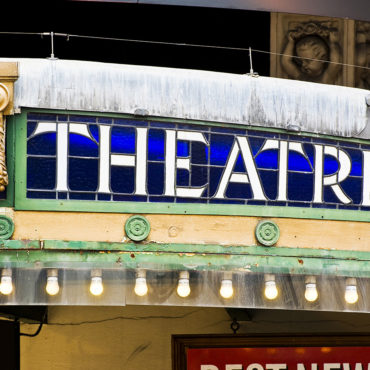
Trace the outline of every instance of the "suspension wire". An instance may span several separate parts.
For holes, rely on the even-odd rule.
[[[187,43],[183,43],[160,41],[147,40],[123,38],[96,36],[49,32],[38,33],[30,32],[0,32],[0,34],[9,35],[27,35],[50,36],[52,39],[54,36],[63,37],[68,41],[72,38],[89,39],[93,40],[114,41],[126,42],[142,44],[162,45],[169,46],[215,49],[232,51],[253,52],[278,56],[282,56],[304,60],[315,61],[340,65],[346,67],[352,67],[366,70],[370,70],[370,67],[353,64],[329,61],[328,60],[296,56],[287,54],[256,49],[251,48],[235,47],[215,45],[210,45]],[[54,58],[54,45],[52,45],[51,58]]]

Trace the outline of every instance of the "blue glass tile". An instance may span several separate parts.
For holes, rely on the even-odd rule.
[[[253,200],[247,200],[247,204],[250,205],[266,205],[266,201],[260,200],[255,200],[251,199]]]
[[[177,156],[182,157],[188,157],[190,152],[189,145],[190,145],[188,141],[184,141],[181,140],[177,141]]]
[[[250,184],[230,183],[227,187],[226,192],[225,194],[227,198],[232,199],[244,199],[242,200],[248,199],[252,199],[253,197]]]
[[[181,131],[185,130],[186,131],[188,130],[200,132],[208,131],[209,129],[207,126],[191,124],[183,124],[179,123],[178,125],[177,123],[177,129]]]
[[[55,192],[51,192],[33,191],[27,191],[27,198],[32,199],[56,199],[56,194]]]
[[[325,186],[323,190],[323,199],[325,203],[339,203],[339,200],[333,191],[330,186]]]
[[[247,132],[245,129],[240,129],[223,127],[219,127],[213,126],[215,127],[211,127],[211,132],[214,133],[222,133],[230,135],[233,135],[246,136]]]
[[[306,137],[294,135],[289,135],[288,138],[289,141],[302,142],[302,143],[305,142],[310,143],[312,142],[312,138],[310,137]]]
[[[69,135],[69,155],[73,156],[94,157],[98,157],[99,155],[99,148],[97,144],[92,140],[84,136],[78,135],[73,133]]]
[[[159,161],[164,161],[165,157],[165,134],[164,130],[152,129],[150,129],[148,133],[148,160]]]
[[[201,198],[185,198],[177,197],[176,199],[176,203],[207,203],[207,199]]]
[[[148,125],[148,123],[144,121],[139,120],[121,119],[114,119],[113,125],[120,125],[136,127],[147,127]]]
[[[135,202],[147,202],[147,197],[145,196],[124,195],[118,194],[114,194],[113,196],[113,200],[116,201]]]
[[[37,124],[37,122],[32,121],[28,121],[27,124],[27,137],[30,137],[36,128]]]
[[[299,202],[289,202],[288,205],[290,207],[303,207],[307,208],[311,207],[311,203]]]
[[[338,143],[338,141],[330,139],[318,138],[313,138],[313,140],[312,140],[314,144],[321,144],[325,145],[336,146]]]
[[[27,141],[27,154],[33,155],[56,156],[56,133],[46,133],[44,134],[37,135]]]
[[[246,168],[245,166],[243,157],[241,153],[238,156],[234,167],[233,172],[244,173],[246,172]]]
[[[370,150],[370,145],[364,144],[362,144],[360,145],[361,149],[366,150]]]
[[[149,201],[152,202],[157,202],[170,203],[174,203],[175,201],[175,197],[161,197],[151,196],[150,198],[149,196]]]
[[[80,191],[96,191],[98,186],[98,160],[92,159],[69,158],[69,186],[71,190]]]
[[[259,151],[262,147],[263,146],[266,139],[265,138],[253,137],[249,137],[249,143],[253,156],[255,156]]]
[[[130,194],[135,191],[135,168],[131,167],[111,166],[111,188],[113,193],[119,193]]]
[[[211,167],[210,170],[209,189],[209,194],[210,196],[214,196],[218,188],[223,172],[223,168],[213,167]]]
[[[74,115],[70,115],[69,117],[69,121],[71,122],[92,123],[96,123],[97,117],[93,116],[84,116]]]
[[[53,114],[35,113],[28,113],[27,116],[27,120],[42,121],[48,121],[55,122],[56,120],[57,115]]]
[[[69,118],[68,115],[58,115],[57,118],[58,122],[67,122]]]
[[[282,206],[286,207],[287,206],[287,202],[270,201],[268,201],[266,205],[271,206],[278,206],[282,207]]]
[[[29,157],[27,160],[27,189],[44,189],[46,190],[55,188],[56,168],[56,158],[51,158]]]
[[[89,125],[89,129],[90,133],[97,143],[99,143],[100,139],[99,126],[97,125]]]
[[[72,200],[95,200],[95,194],[91,193],[84,193],[70,192],[69,194],[69,198]]]
[[[303,147],[304,151],[309,159],[310,162],[312,167],[314,168],[315,159],[315,155],[314,146],[309,144],[303,144]]]
[[[195,166],[191,166],[191,186],[197,187],[199,186],[200,187],[204,186],[208,184],[208,167],[204,166],[197,166],[193,165]]]
[[[351,178],[351,177],[346,179],[342,182],[339,185],[347,196],[353,200],[351,201],[355,204],[361,204],[362,200],[362,179],[360,178]]]
[[[136,131],[134,128],[124,127],[116,127],[118,126],[112,128],[111,133],[111,151],[114,153],[118,153],[135,154],[136,150]]]
[[[160,128],[167,129],[173,129],[175,128],[175,124],[171,123],[157,122],[151,122],[150,125],[150,127]]]
[[[312,172],[312,168],[311,168],[309,160],[303,156],[301,154],[294,151],[289,151],[288,164],[288,170],[294,171],[307,172]]]
[[[349,205],[340,205],[339,204],[338,209],[350,210],[354,210],[358,211],[359,210],[359,206]]]
[[[194,164],[207,164],[208,162],[209,147],[204,144],[199,142],[192,142],[191,149],[191,162]]]
[[[272,169],[278,169],[278,159],[279,153],[278,155],[278,150],[267,150],[262,152],[255,157],[255,161],[257,168]]]
[[[190,177],[189,175],[189,171],[183,169],[179,169],[177,170],[176,179],[176,185],[179,186],[185,186],[185,187],[189,186]]]
[[[234,136],[212,135],[211,138],[210,162],[211,165],[225,165],[227,160],[234,141]]]
[[[57,198],[60,199],[67,199],[68,195],[67,192],[58,192],[57,194]]]
[[[294,173],[288,173],[288,189],[287,193],[289,201],[306,201],[311,202],[313,197],[313,188],[314,176],[310,174]]]
[[[354,148],[358,149],[360,148],[360,144],[359,143],[349,142],[340,142],[341,147],[344,148]]]
[[[317,203],[312,203],[312,208],[330,209],[335,209],[338,207],[334,204],[330,204],[324,203],[325,204]]]
[[[244,200],[237,200],[225,198],[226,199],[219,199],[211,198],[209,201],[210,204],[243,204],[244,206],[245,202]]]
[[[279,133],[270,132],[262,131],[249,131],[248,129],[248,132],[254,132],[253,135],[254,135],[265,138],[274,138],[278,139],[279,137]]]
[[[269,199],[276,199],[277,195],[277,187],[278,175],[277,171],[265,170],[260,170],[259,173],[262,185],[264,190],[265,196]]]
[[[111,194],[106,194],[100,193],[97,195],[97,199],[101,201],[110,201],[111,199]]]
[[[363,164],[363,156],[361,151],[360,150],[346,149],[347,154],[350,156],[352,164],[351,173],[350,171],[350,176],[362,176],[363,174],[363,168],[362,170]]]
[[[101,124],[112,124],[112,118],[100,117],[98,117],[97,120],[98,123]]]
[[[165,181],[164,176],[164,164],[160,163],[148,163],[147,174],[147,189],[149,194],[152,195],[160,195],[164,193],[164,185]]]
[[[334,157],[329,155],[325,155],[324,158],[324,175],[328,175],[335,174],[339,169],[339,164],[338,160]]]

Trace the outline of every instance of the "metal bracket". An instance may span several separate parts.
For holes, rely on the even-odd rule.
[[[232,321],[241,322],[252,321],[253,317],[252,312],[252,310],[236,308],[231,308],[227,307],[229,308],[225,308],[226,311],[230,317]]]

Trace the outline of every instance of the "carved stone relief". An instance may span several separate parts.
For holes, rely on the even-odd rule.
[[[4,84],[0,83],[0,191],[4,191],[6,186],[8,185],[8,175],[6,166],[5,153],[5,120],[3,112],[9,103],[10,97],[8,88]]]
[[[13,99],[14,83],[18,77],[18,67],[17,63],[9,62],[0,63],[0,191],[5,191],[5,189],[8,184],[8,174],[6,164],[6,158],[5,154],[6,150],[6,143],[5,139],[6,134],[5,117],[8,115],[14,114],[13,105]]]
[[[344,70],[342,64],[346,62],[344,55],[346,51],[343,47],[345,35],[345,27],[344,20],[321,17],[274,13],[272,14],[271,33],[271,76],[323,83],[334,84],[343,84],[344,80]]]
[[[355,77],[355,86],[359,88],[370,89],[370,23],[366,22],[362,22],[358,21],[360,22],[356,22],[356,40],[355,51],[356,59],[355,57],[356,64],[360,68],[356,68]]]

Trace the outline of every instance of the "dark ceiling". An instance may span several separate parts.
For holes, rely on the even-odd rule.
[[[245,49],[249,47],[265,51],[269,51],[270,33],[270,14],[266,12],[209,8],[118,3],[60,1],[28,2],[20,7],[10,1],[7,7],[7,16],[1,24],[0,31],[6,33],[0,34],[1,50],[2,57],[18,57],[45,58],[51,55],[50,36],[41,37],[39,33],[48,32],[126,39],[240,48]],[[245,50],[234,50],[214,48],[165,45],[136,42],[108,40],[55,36],[54,54],[57,58],[159,66],[211,70],[224,72],[241,73],[249,73],[249,53]],[[269,75],[269,54],[253,53],[253,67],[261,75]],[[7,34],[7,32],[22,32],[26,34]]]

